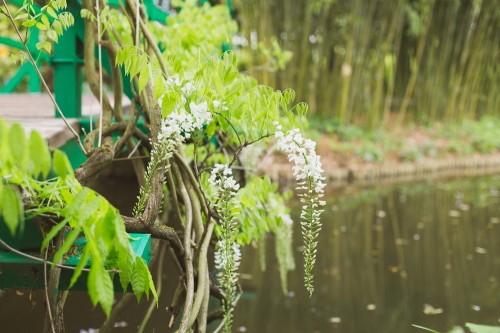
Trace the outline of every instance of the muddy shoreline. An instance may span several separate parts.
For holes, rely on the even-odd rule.
[[[449,159],[427,159],[414,162],[390,163],[369,163],[358,165],[343,167],[332,167],[332,163],[326,160],[324,174],[330,186],[343,186],[352,184],[365,185],[369,185],[381,183],[389,183],[410,181],[452,177],[473,176],[500,173],[500,153],[485,155],[476,155]],[[293,179],[291,167],[281,156],[272,156],[261,164],[261,171],[275,181],[285,182]]]

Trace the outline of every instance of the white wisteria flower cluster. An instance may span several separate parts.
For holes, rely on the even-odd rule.
[[[218,280],[221,281],[227,280],[232,286],[236,286],[239,277],[238,270],[240,265],[241,259],[241,250],[240,245],[233,241],[233,242],[225,243],[228,241],[222,239],[218,241],[217,246],[218,249],[215,254],[215,266],[218,271]],[[228,276],[225,275],[225,268],[231,266],[232,266],[232,273]],[[232,248],[231,249],[230,253],[224,253],[224,249],[230,248]]]
[[[177,103],[175,108],[167,117],[162,120],[161,127],[156,142],[153,142],[153,148],[151,152],[151,158],[145,174],[145,185],[141,187],[138,199],[133,211],[133,215],[137,217],[143,212],[150,192],[151,186],[150,182],[153,174],[160,166],[164,165],[163,175],[168,170],[169,166],[168,161],[172,156],[176,148],[186,140],[190,138],[193,132],[197,130],[201,130],[203,126],[209,124],[213,118],[208,106],[207,102],[196,103],[191,102],[187,105],[187,100],[185,96],[181,94],[181,100]],[[190,94],[195,90],[195,86],[191,82],[183,83],[177,78],[169,78],[169,81],[162,81],[167,85],[173,85],[182,86],[181,91],[186,94]],[[160,97],[159,105],[161,106],[162,102]]]
[[[321,228],[321,223],[320,216],[323,211],[320,207],[325,205],[325,201],[320,200],[324,196],[325,178],[322,174],[323,170],[321,166],[320,156],[317,155],[315,150],[316,144],[314,141],[304,138],[298,129],[292,129],[285,134],[282,130],[282,126],[279,123],[275,122],[276,129],[277,149],[288,154],[288,160],[293,163],[293,174],[297,181],[297,186],[298,194],[303,205],[300,215],[304,242],[304,254],[305,264],[304,269],[305,273],[304,278],[306,288],[311,295],[314,291],[313,282],[314,276],[312,272],[316,259],[317,238]]]
[[[212,170],[211,175],[208,181],[214,192],[214,200],[220,219],[218,237],[219,239],[216,245],[215,261],[215,265],[218,272],[217,275],[220,286],[225,295],[225,300],[223,301],[224,321],[224,332],[231,332],[233,313],[233,305],[237,292],[238,273],[241,257],[240,245],[236,242],[238,233],[237,224],[237,213],[235,207],[235,196],[239,188],[239,184],[234,180],[231,170],[227,164],[216,164]]]
[[[176,107],[171,114],[166,117],[162,122],[161,129],[158,135],[158,143],[167,140],[174,140],[176,143],[181,142],[185,139],[189,139],[194,131],[202,129],[204,125],[209,124],[212,120],[212,115],[209,110],[207,102],[202,102],[198,104],[190,101],[188,111],[185,106]]]
[[[212,170],[210,178],[208,180],[209,184],[212,186],[216,200],[221,200],[225,196],[229,196],[234,197],[234,195],[239,189],[239,185],[232,176],[232,171],[227,164],[216,164]]]

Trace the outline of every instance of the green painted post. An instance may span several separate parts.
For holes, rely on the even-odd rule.
[[[41,82],[41,81],[35,68],[30,64],[28,71],[27,70],[28,76],[28,91],[31,92],[40,92]],[[30,31],[31,35],[29,40],[28,41],[27,45],[29,49],[36,49],[36,45],[39,39],[39,33],[38,29],[32,28],[30,28]],[[37,67],[40,63],[40,61],[37,61]]]
[[[144,0],[144,5],[145,5],[148,16],[151,21],[156,21],[165,24],[168,16],[168,13],[165,12],[160,9],[154,4],[153,0]]]
[[[229,11],[230,16],[233,17],[233,7],[232,2],[231,0],[227,0],[226,3],[227,6]]]
[[[64,115],[69,118],[81,118],[82,95],[81,91],[82,79],[81,67],[83,62],[80,55],[81,48],[81,43],[77,37],[77,29],[83,29],[81,20],[77,20],[80,16],[80,7],[75,0],[69,0],[67,9],[75,18],[75,25],[64,32],[64,33],[59,39],[59,43],[54,44],[54,55],[52,59],[52,64],[54,68],[54,91],[56,100]],[[56,111],[56,118],[58,116]]]

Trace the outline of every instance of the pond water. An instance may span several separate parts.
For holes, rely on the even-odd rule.
[[[315,293],[309,298],[302,284],[302,264],[299,227],[296,223],[294,250],[297,269],[289,275],[289,289],[286,295],[282,293],[272,237],[266,240],[266,271],[262,272],[259,251],[247,248],[241,268],[241,279],[244,292],[236,309],[234,332],[272,333],[337,332],[349,333],[368,332],[424,332],[410,326],[415,324],[443,331],[470,322],[500,326],[500,175],[476,178],[360,188],[351,187],[329,191],[320,242],[316,270]],[[43,292],[9,290],[0,294],[0,326],[3,332],[40,332],[43,321]],[[99,309],[93,310],[85,292],[72,291],[65,307],[66,325],[68,332],[90,332],[102,323],[104,316]],[[120,316],[116,332],[135,332],[148,304],[142,301],[140,306],[132,305]],[[172,297],[171,293],[164,293],[158,308],[154,313],[146,332],[164,332],[170,317],[165,315],[165,309]],[[168,267],[164,276],[164,290],[174,289],[177,282],[168,273]],[[294,211],[296,219],[300,208],[297,204]]]
[[[242,332],[340,332],[347,333],[370,332],[424,332],[411,326],[415,324],[442,331],[470,322],[500,326],[500,177],[491,177],[438,181],[371,188],[346,188],[329,193],[324,218],[324,226],[320,235],[316,274],[316,291],[310,299],[302,285],[302,266],[301,248],[296,246],[296,263],[299,270],[289,275],[289,291],[287,295],[282,294],[272,238],[267,241],[266,272],[261,272],[258,251],[245,255],[241,270],[245,292],[236,311],[236,330]],[[301,244],[298,225],[295,231],[295,244]]]

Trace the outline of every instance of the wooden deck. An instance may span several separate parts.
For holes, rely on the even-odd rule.
[[[49,96],[44,93],[19,93],[17,94],[0,94],[0,118],[4,119],[8,124],[17,123],[21,124],[25,129],[27,133],[36,130],[41,133],[51,147],[56,148],[63,145],[74,136],[73,135],[62,119],[55,118],[54,106]],[[82,96],[82,115],[87,116],[91,114],[98,118],[99,106],[99,102],[90,94]],[[81,133],[80,127],[77,119],[67,119],[71,126],[79,133]],[[124,107],[131,103],[127,100],[123,102]]]

